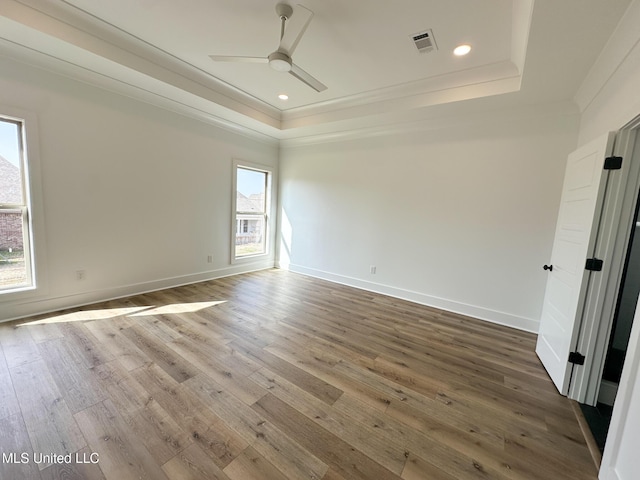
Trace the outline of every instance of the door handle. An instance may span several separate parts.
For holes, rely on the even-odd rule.
[[[543,268],[544,270],[553,271],[553,265],[544,265]]]

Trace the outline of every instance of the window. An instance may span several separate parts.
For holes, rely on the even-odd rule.
[[[239,258],[267,254],[267,241],[268,219],[271,174],[269,171],[253,167],[236,165],[235,178],[235,220],[236,226],[234,238],[234,257]]]
[[[24,122],[21,120],[0,116],[0,293],[4,293],[33,286],[30,211],[27,164],[24,143]]]

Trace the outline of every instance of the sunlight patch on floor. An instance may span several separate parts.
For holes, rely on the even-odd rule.
[[[83,321],[107,319],[119,316],[124,316],[132,314],[132,313],[150,308],[149,306],[141,306],[139,307],[127,307],[77,311],[58,315],[54,315],[46,318],[18,324],[18,326],[40,325],[43,324],[62,323]]]
[[[211,301],[209,302],[204,302],[182,303],[172,304],[155,307],[148,307],[150,309],[128,315],[132,317],[139,316],[157,315],[164,314],[191,313],[215,306],[221,304],[226,303],[226,301]]]
[[[225,299],[220,301],[197,302],[187,303],[180,303],[158,306],[150,305],[144,306],[98,309],[90,309],[54,315],[48,317],[19,324],[17,326],[25,326],[86,321],[101,320],[124,316],[130,317],[168,314],[191,313],[225,303]]]

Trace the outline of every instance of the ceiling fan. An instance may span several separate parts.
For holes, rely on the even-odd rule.
[[[318,92],[325,91],[327,87],[297,65],[293,63],[292,56],[300,40],[307,28],[313,16],[313,12],[301,5],[297,5],[295,17],[293,9],[289,4],[279,3],[276,7],[276,11],[281,21],[280,43],[277,50],[266,57],[232,56],[210,55],[211,59],[215,61],[252,63],[268,63],[270,67],[277,71],[289,73]]]

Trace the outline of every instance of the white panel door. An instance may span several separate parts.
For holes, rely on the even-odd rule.
[[[568,389],[573,365],[568,362],[569,353],[576,344],[580,328],[580,322],[589,273],[585,268],[586,258],[593,252],[605,189],[606,177],[603,173],[604,160],[612,151],[614,134],[610,133],[586,145],[569,155],[565,175],[558,218],[551,259],[552,270],[548,270],[548,279],[545,294],[537,343],[536,352],[560,393],[566,396]]]

